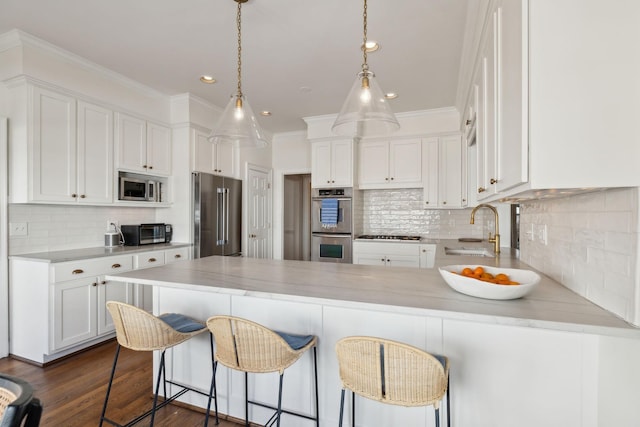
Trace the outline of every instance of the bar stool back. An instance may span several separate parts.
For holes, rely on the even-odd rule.
[[[352,425],[355,426],[355,394],[383,403],[408,407],[419,406],[434,406],[436,426],[440,426],[440,403],[446,392],[447,398],[447,425],[450,425],[450,408],[448,380],[449,374],[449,366],[447,357],[433,355],[413,346],[381,338],[356,336],[344,338],[338,341],[336,348],[342,385],[340,416],[339,426],[342,426],[345,392],[346,388],[352,391]]]
[[[190,390],[204,395],[208,394],[166,379],[165,360],[165,351],[207,330],[205,325],[186,316],[174,313],[163,314],[157,317],[143,310],[131,305],[120,302],[110,301],[105,304],[113,319],[118,343],[100,421],[100,427],[105,421],[113,425],[120,426],[105,416],[120,350],[122,346],[135,351],[161,351],[161,356],[152,409],[125,424],[127,426],[133,425],[151,414],[151,426],[153,426],[156,410],[164,406]],[[178,386],[180,390],[171,396],[167,398],[167,383]],[[162,403],[157,403],[161,377],[163,382],[164,399]]]
[[[19,378],[7,375],[0,374],[0,427],[36,427],[39,425],[42,412],[42,406],[39,400],[33,396],[33,389],[29,383]]]
[[[225,366],[245,373],[245,425],[248,426],[248,404],[255,404],[272,409],[276,411],[267,424],[274,421],[280,426],[280,416],[282,412],[313,420],[319,425],[317,413],[318,407],[317,361],[316,347],[317,337],[313,335],[294,335],[271,330],[257,323],[241,318],[230,316],[215,316],[207,319],[207,325],[215,340],[215,360]],[[314,351],[315,391],[316,409],[316,416],[282,410],[282,395],[283,375],[285,370],[294,363],[311,347]],[[247,373],[266,373],[268,372],[280,372],[280,381],[277,408],[248,400]],[[215,395],[215,371],[212,380],[212,395]]]

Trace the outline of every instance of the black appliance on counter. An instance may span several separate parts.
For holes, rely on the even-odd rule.
[[[130,225],[122,225],[121,229],[124,239],[124,244],[127,246],[136,246],[150,244],[167,243],[171,241],[172,237],[172,228],[171,224],[157,223],[148,223],[150,224]]]

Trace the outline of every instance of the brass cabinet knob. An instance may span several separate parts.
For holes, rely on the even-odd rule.
[[[152,169],[153,169],[153,166],[150,166],[147,168]]]
[[[111,268],[116,269],[121,267],[121,264],[117,263],[116,263],[111,266],[113,267]]]
[[[80,194],[80,198],[84,198],[82,199],[86,198],[86,195],[82,194],[81,196]]]
[[[147,261],[150,262],[156,262],[157,261],[156,258],[151,258]]]
[[[394,177],[391,177],[390,180],[394,180]]]
[[[471,124],[472,120],[471,122],[471,119],[467,119],[466,122],[466,124],[467,126]]]
[[[477,193],[481,193],[487,190],[483,187],[479,187],[477,191],[479,192]]]
[[[429,202],[430,201],[425,201],[425,205],[426,203],[428,206]]]
[[[145,164],[144,166],[143,164],[143,168],[145,168],[145,169],[149,167]]]
[[[497,183],[497,180],[493,178],[490,179],[490,184],[492,184],[492,185]]]
[[[82,269],[76,269],[72,271],[72,273],[73,275],[85,273],[84,272]]]
[[[72,194],[71,195],[72,198],[77,198],[77,194],[74,193]]]
[[[176,254],[175,253],[174,258],[178,259],[181,258],[181,255],[179,254]]]
[[[107,281],[104,280],[102,281],[101,282],[102,285],[106,285]]]
[[[443,205],[446,205],[448,203],[445,201],[443,201]]]
[[[93,285],[91,286],[96,287],[98,285],[97,282],[95,282],[91,284]]]
[[[331,183],[331,181],[329,180],[327,180],[327,183]]]

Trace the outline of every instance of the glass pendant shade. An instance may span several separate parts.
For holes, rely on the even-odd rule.
[[[333,132],[340,135],[365,137],[370,136],[384,135],[398,130],[400,126],[375,78],[374,73],[368,70],[360,72],[332,127]]]
[[[252,109],[248,102],[244,96],[232,95],[220,119],[216,128],[209,137],[209,140],[215,143],[221,142],[237,144],[246,147],[266,147],[268,143]]]

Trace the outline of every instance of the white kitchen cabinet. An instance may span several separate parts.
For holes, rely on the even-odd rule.
[[[353,264],[374,265],[400,267],[411,267],[420,268],[420,244],[416,243],[382,242],[362,241],[355,240],[353,243]]]
[[[10,196],[13,203],[111,204],[113,200],[113,114],[111,110],[95,104],[79,100],[72,96],[34,85],[27,84],[13,89],[15,99],[23,99],[22,105],[28,105],[25,111],[15,112],[12,127],[16,133],[10,139]]]
[[[482,134],[487,144],[495,144],[494,156],[489,145],[486,152],[478,151],[478,166],[488,168],[484,172],[479,170],[477,188],[485,188],[484,201],[536,198],[542,195],[567,194],[598,188],[638,186],[637,161],[640,156],[640,145],[634,143],[623,123],[634,123],[640,112],[637,96],[623,96],[635,85],[640,64],[639,56],[628,54],[636,49],[637,21],[640,16],[640,3],[628,3],[605,14],[597,2],[589,1],[580,4],[580,19],[575,19],[575,3],[564,0],[549,2],[495,0],[488,2],[487,22],[478,23],[485,29],[476,67],[494,78],[480,79],[481,92],[496,98],[494,108],[489,108],[485,120],[478,119],[478,131],[483,121],[487,128]],[[596,35],[592,28],[617,28],[602,35]],[[593,55],[593,47],[606,46],[601,55]],[[487,60],[491,47],[494,52],[494,61]],[[605,62],[617,67],[604,67]],[[491,138],[492,127],[496,134]]]
[[[235,178],[239,178],[239,149],[235,144],[220,142],[215,144],[208,140],[208,134],[194,129],[192,132],[192,138],[194,146],[192,164],[192,170],[195,172],[201,172],[226,176]]]
[[[463,165],[466,158],[466,151],[463,151],[463,142],[460,134],[429,138],[424,141],[423,163],[425,171],[424,176],[423,197],[425,209],[446,208],[461,208],[467,205],[466,188],[466,171]]]
[[[114,335],[114,325],[106,307],[106,301],[120,301],[135,305],[140,299],[136,285],[107,281],[105,275],[129,271],[133,269],[179,261],[190,257],[190,246],[123,255],[119,255],[54,263],[17,257],[10,258],[10,314],[11,354],[40,363],[45,363],[108,339]],[[144,303],[151,304],[151,297]]]
[[[419,188],[423,186],[422,177],[422,143],[420,138],[413,138],[409,139],[361,141],[358,146],[358,185],[360,189],[409,188]]]
[[[317,188],[346,187],[352,187],[354,183],[353,177],[354,173],[353,160],[353,141],[350,139],[338,139],[334,140],[312,141],[312,187]]]
[[[420,268],[433,268],[435,264],[436,244],[420,244]]]
[[[153,175],[166,176],[171,175],[171,156],[172,147],[171,138],[171,128],[123,113],[116,113],[116,156],[117,162],[116,167],[120,170],[145,173]]]
[[[152,251],[134,255],[133,265],[135,269],[149,268],[189,259],[190,257],[190,247],[182,247],[163,250]],[[135,305],[147,311],[152,312],[152,307],[153,295],[151,286],[136,284],[135,295]]]

